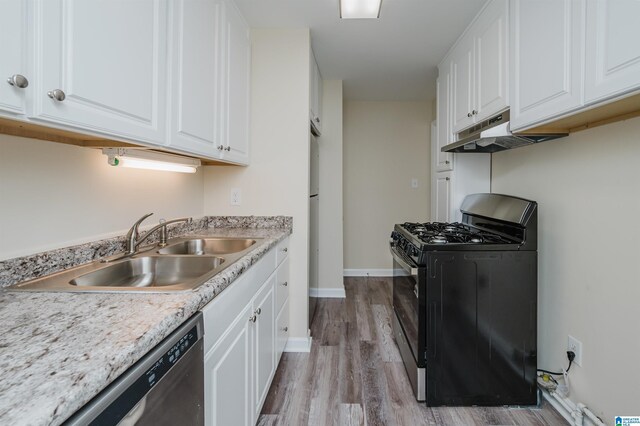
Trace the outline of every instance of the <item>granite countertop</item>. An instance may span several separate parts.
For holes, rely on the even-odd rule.
[[[0,291],[0,424],[25,425],[60,424],[97,394],[185,321],[209,302],[276,244],[291,233],[291,222],[287,228],[261,229],[254,227],[230,228],[205,228],[189,234],[208,236],[265,238],[248,253],[195,290],[181,293],[115,293],[61,293]],[[242,226],[247,224],[226,222],[226,226]],[[208,221],[207,226],[221,224]]]

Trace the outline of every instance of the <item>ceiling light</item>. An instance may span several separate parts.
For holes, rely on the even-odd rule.
[[[342,19],[374,19],[379,18],[381,5],[381,0],[340,0],[340,15]]]
[[[152,170],[167,171],[186,173],[195,173],[201,164],[200,160],[192,158],[169,154],[152,151],[144,149],[128,148],[103,148],[102,153],[108,157],[108,163],[113,166]]]

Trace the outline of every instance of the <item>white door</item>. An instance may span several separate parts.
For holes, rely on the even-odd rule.
[[[444,171],[452,169],[452,153],[442,152],[441,148],[449,143],[453,142],[453,138],[450,125],[449,91],[450,81],[450,67],[448,63],[445,67],[447,73],[441,73],[437,81],[437,127],[435,137],[432,131],[432,143],[436,147],[433,153],[436,167],[436,171]]]
[[[256,316],[256,320],[254,324],[255,336],[255,384],[255,404],[254,411],[256,420],[268,392],[272,377],[275,373],[275,362],[276,354],[275,341],[276,337],[275,328],[276,319],[274,289],[276,278],[275,272],[263,286],[254,299],[254,312]]]
[[[453,132],[457,133],[461,130],[468,127],[474,123],[473,106],[475,102],[473,90],[474,80],[474,40],[469,33],[456,47],[451,57],[451,66],[452,84],[451,88],[452,116],[452,124]]]
[[[35,4],[35,41],[36,49],[35,62],[39,64],[34,99],[35,104],[34,115],[37,119],[122,137],[133,138],[155,144],[165,143],[166,50],[167,17],[166,2],[159,0],[38,0]]]
[[[473,32],[475,39],[475,100],[476,122],[483,120],[507,108],[508,104],[508,66],[507,61],[508,49],[507,39],[508,0],[493,0],[482,13],[474,25]]]
[[[225,124],[226,140],[224,158],[226,160],[243,164],[248,164],[250,154],[249,150],[250,100],[250,79],[251,45],[249,27],[233,2],[225,2],[225,20],[224,24],[226,51],[226,69],[227,91],[225,98],[227,116]]]
[[[582,106],[583,33],[584,25],[583,14],[584,0],[512,0],[510,4],[510,41],[510,77],[511,129],[515,130],[531,126],[552,117]]]
[[[249,320],[253,308],[250,303],[237,317],[233,324],[205,357],[205,423],[209,426],[241,425],[248,426],[254,424],[252,404],[252,372],[253,368],[252,357],[252,331],[253,324]]]
[[[452,172],[436,173],[435,188],[435,201],[436,203],[434,220],[438,222],[450,222],[451,192],[451,182]]]
[[[0,5],[0,40],[2,40],[2,58],[0,62],[0,111],[16,114],[26,114],[26,95],[33,90],[33,77],[29,74],[27,59],[28,52],[27,35],[28,26],[27,15],[27,0],[1,0]]]
[[[204,0],[177,0],[171,2],[170,19],[171,23],[170,58],[171,97],[169,103],[170,119],[170,146],[188,152],[216,158],[222,156],[221,136],[220,127],[223,123],[219,116],[222,106],[220,66],[221,55],[220,50],[220,3]]]
[[[640,0],[587,0],[586,60],[585,81],[585,99],[587,103],[603,99],[634,90],[640,89]]]

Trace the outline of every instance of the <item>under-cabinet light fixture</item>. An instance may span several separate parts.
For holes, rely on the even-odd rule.
[[[379,18],[382,0],[340,0],[340,17],[343,19],[375,19]]]
[[[168,171],[186,173],[195,173],[201,164],[200,160],[192,158],[169,154],[152,151],[144,149],[128,148],[103,148],[102,153],[107,156],[109,164],[113,166],[134,168],[151,170]]]

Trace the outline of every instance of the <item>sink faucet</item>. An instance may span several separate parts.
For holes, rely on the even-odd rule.
[[[159,246],[163,247],[167,245],[167,230],[166,226],[173,223],[181,222],[192,223],[192,217],[184,218],[179,218],[166,221],[163,219],[160,220],[158,225],[149,230],[141,239],[139,236],[139,226],[144,220],[154,213],[149,213],[137,220],[128,232],[126,236],[126,248],[125,255],[131,255],[135,254],[139,246],[151,235],[157,230],[161,230]]]

